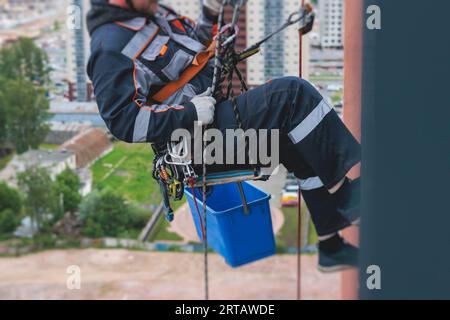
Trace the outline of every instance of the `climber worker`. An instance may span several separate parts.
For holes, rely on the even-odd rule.
[[[91,38],[91,54],[88,65],[88,74],[92,82],[101,117],[113,135],[126,142],[163,144],[169,140],[172,132],[180,128],[191,130],[196,120],[221,130],[238,128],[232,101],[218,101],[205,92],[212,84],[214,59],[207,60],[201,70],[163,101],[156,99],[167,86],[176,82],[191,65],[198,63],[196,55],[206,51],[211,42],[222,0],[203,0],[203,7],[196,23],[159,4],[157,0],[91,0],[92,6],[87,19],[87,24]],[[280,162],[296,176],[319,236],[319,269],[323,271],[333,271],[357,265],[358,249],[345,242],[338,232],[359,220],[359,179],[352,181],[346,177],[349,170],[360,162],[360,146],[335,112],[310,83],[297,77],[283,77],[268,82],[237,97],[236,101],[243,129],[278,129],[280,133]]]

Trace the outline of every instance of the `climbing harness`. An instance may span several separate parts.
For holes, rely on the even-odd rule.
[[[240,52],[235,52],[235,43],[239,31],[237,24],[241,7],[245,4],[246,0],[223,0],[219,14],[217,32],[214,42],[214,70],[211,91],[212,95],[232,102],[234,112],[238,128],[242,128],[242,123],[232,85],[233,76],[236,75],[240,82],[240,89],[241,93],[249,90],[246,82],[238,68],[237,64],[259,52],[262,45],[276,34],[296,23],[300,23],[300,30],[305,28],[312,23],[314,16],[313,9],[309,4],[302,6],[300,10],[290,15],[285,23],[276,30],[258,42]],[[261,175],[261,171],[256,167],[252,168],[252,174],[247,170],[242,174],[246,177],[240,180],[238,176],[231,177],[216,175],[215,179],[207,176],[205,161],[202,161],[202,170],[200,175],[195,171],[190,156],[186,154],[189,149],[183,138],[180,143],[170,142],[163,146],[153,147],[155,158],[153,162],[153,176],[160,184],[166,214],[166,218],[169,222],[173,220],[173,211],[170,205],[170,200],[181,200],[183,196],[184,186],[189,186],[194,180],[196,188],[208,185],[219,184],[223,181],[238,180],[238,181],[267,179],[269,177]],[[224,7],[230,5],[234,8],[231,23],[224,24]],[[206,51],[211,58],[211,45]],[[225,95],[221,92],[225,88]],[[204,149],[203,145],[202,152],[202,160]]]
[[[204,249],[204,278],[205,300],[209,299],[208,268],[207,219],[206,199],[209,185],[236,182],[243,202],[244,212],[249,212],[241,182],[248,180],[267,180],[268,176],[262,175],[260,169],[256,167],[242,172],[233,171],[226,175],[219,173],[208,177],[205,157],[206,141],[202,138],[202,171],[200,176],[195,172],[190,156],[186,154],[189,149],[185,138],[178,142],[170,142],[163,148],[152,145],[155,155],[153,163],[152,175],[159,183],[164,204],[166,220],[170,222],[175,218],[170,204],[171,200],[182,200],[185,186],[190,188],[194,197],[194,201],[199,221]],[[210,89],[211,94],[215,97],[220,97],[232,102],[233,110],[238,128],[242,128],[242,123],[237,104],[232,82],[234,75],[239,79],[241,93],[247,91],[248,87],[242,75],[237,66],[238,63],[260,52],[261,45],[278,33],[296,23],[300,23],[300,31],[311,26],[314,20],[313,8],[308,4],[302,6],[300,10],[290,15],[285,23],[276,30],[256,43],[240,52],[234,51],[239,29],[237,25],[241,8],[245,5],[246,0],[223,0],[218,17],[217,33],[211,46],[204,52],[205,60],[201,61],[202,66],[184,72],[177,83],[169,84],[160,91],[156,101],[163,100],[172,94],[196,75],[210,58],[214,57],[214,70],[212,83]],[[231,23],[224,24],[224,14],[226,5],[232,6],[233,12]],[[195,194],[195,190],[198,186],[202,188],[202,197],[203,211],[201,215]],[[248,142],[245,138],[245,151],[248,151]]]

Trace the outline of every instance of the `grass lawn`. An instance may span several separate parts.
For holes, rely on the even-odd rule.
[[[155,180],[151,177],[151,172],[153,153],[148,144],[128,144],[121,142],[114,144],[114,150],[102,158],[96,161],[92,167],[94,187],[100,189],[108,187],[116,191],[122,195],[128,200],[133,201],[139,204],[158,204],[161,199],[159,192],[159,187]]]
[[[311,75],[310,78],[311,81],[338,81],[343,80],[343,77],[338,75],[329,75],[325,74],[323,75]]]
[[[121,142],[117,142],[114,146],[114,150],[102,158],[96,161],[92,168],[94,184],[94,188],[102,189],[108,187],[123,195],[127,200],[146,205],[153,204],[158,205],[161,200],[159,186],[155,180],[151,177],[151,171],[153,156],[153,152],[148,144],[128,144]],[[277,245],[281,248],[296,246],[297,240],[297,208],[283,208],[283,212],[285,216],[285,222],[277,238]],[[151,241],[162,240],[178,241],[182,239],[177,235],[168,231],[169,223],[162,218],[159,222],[151,236]],[[308,244],[316,243],[317,237],[311,222],[309,228]],[[183,200],[178,202],[172,202],[174,211],[183,204]],[[306,216],[306,207],[303,203],[302,208],[302,214]]]
[[[153,156],[153,152],[148,144],[129,144],[122,142],[118,142],[114,144],[114,150],[100,159],[96,161],[92,167],[94,187],[98,189],[109,188],[121,194],[128,200],[140,205],[158,205],[161,200],[159,186],[156,181],[152,178],[151,173]],[[168,231],[169,224],[162,218],[158,223],[154,231],[150,240],[168,240],[175,241],[182,240],[179,236]],[[177,202],[172,202],[174,211],[183,204],[182,200]]]
[[[178,234],[168,231],[169,226],[170,228],[170,223],[168,222],[162,217],[163,218],[160,218],[154,230],[150,236],[149,241],[159,241],[163,240],[168,241],[182,241],[183,239]]]
[[[59,145],[55,144],[41,144],[40,146],[39,144],[39,149],[44,150],[55,150],[59,148]]]
[[[332,100],[333,104],[337,104],[341,102],[343,99],[343,90],[342,90],[335,92],[332,96]]]
[[[280,248],[293,247],[297,247],[297,218],[298,214],[297,207],[287,207],[282,209],[285,219],[285,221],[282,228],[277,236],[277,246]],[[313,244],[317,242],[317,234],[310,219],[307,244]],[[302,204],[302,211],[303,221],[305,221],[305,217],[307,213],[306,206],[303,202]]]

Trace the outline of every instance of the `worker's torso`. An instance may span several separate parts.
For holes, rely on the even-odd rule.
[[[107,50],[118,51],[132,60],[135,65],[135,76],[138,83],[140,77],[145,77],[145,83],[149,84],[148,93],[149,103],[152,96],[163,88],[168,83],[178,80],[181,74],[192,64],[197,53],[206,49],[204,45],[189,35],[192,34],[173,14],[166,17],[161,16],[151,19],[137,18],[126,21],[105,24],[94,31],[91,42],[91,50]],[[210,61],[204,69],[185,85],[164,102],[164,104],[181,104],[190,100],[194,96],[206,90],[211,84],[213,73],[213,61]]]

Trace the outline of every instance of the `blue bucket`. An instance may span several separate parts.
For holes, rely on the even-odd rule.
[[[244,181],[242,185],[249,209],[248,215],[244,211],[242,200],[237,183],[233,183],[213,186],[207,194],[206,204],[207,220],[207,235],[208,245],[221,255],[230,266],[237,267],[266,257],[275,254],[275,242],[269,204],[270,195]],[[185,193],[188,201],[199,238],[202,239],[202,234],[200,224],[191,189],[186,188]],[[195,188],[195,194],[200,211],[200,215],[203,220],[202,188]]]

